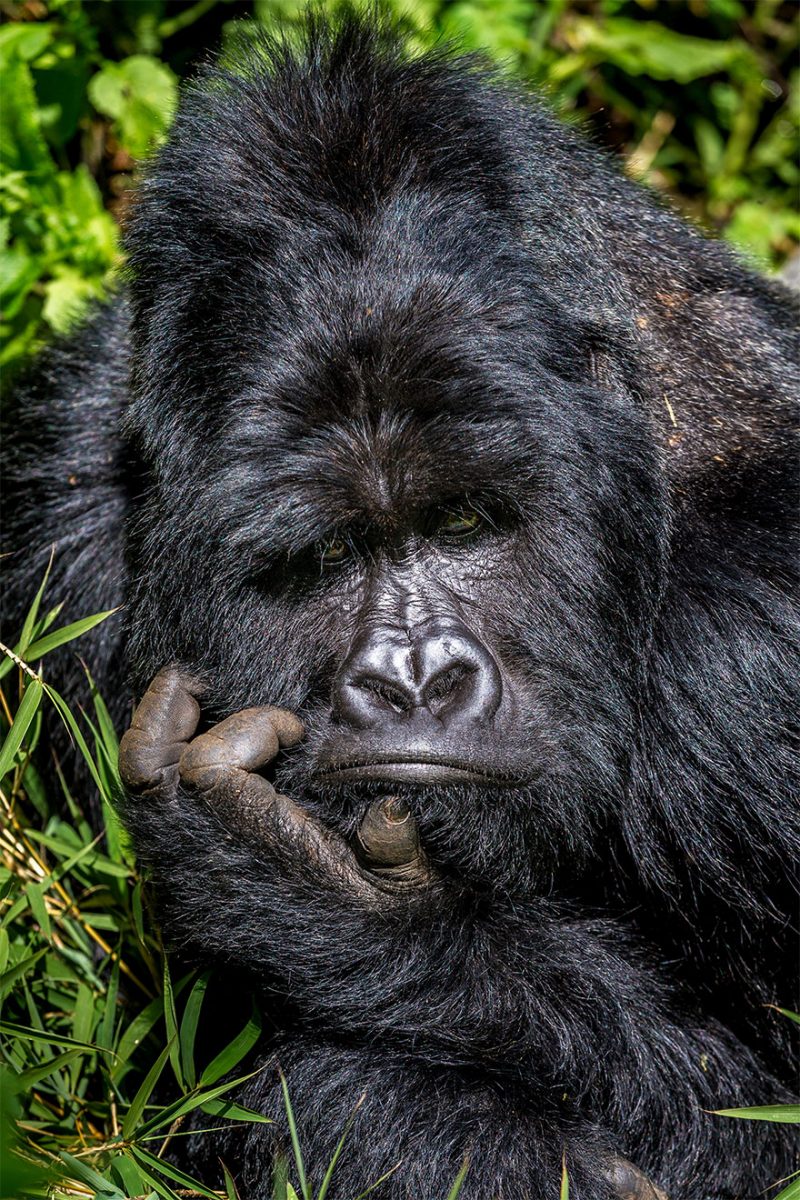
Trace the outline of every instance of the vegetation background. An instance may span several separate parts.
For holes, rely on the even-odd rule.
[[[258,1011],[243,1012],[240,1034],[227,1046],[214,1046],[205,1031],[215,980],[190,974],[173,982],[156,933],[146,919],[146,892],[113,811],[117,734],[87,672],[88,710],[72,712],[47,681],[47,655],[113,614],[96,614],[65,628],[58,625],[61,597],[48,595],[45,580],[22,630],[0,630],[0,635],[0,853],[0,1196],[215,1197],[169,1162],[188,1122],[263,1121],[230,1099],[260,1032]],[[800,182],[800,6],[793,0],[389,0],[415,50],[450,37],[536,88],[562,117],[585,125],[595,140],[620,156],[626,170],[665,195],[696,222],[730,241],[763,270],[776,270],[800,243],[797,195]],[[297,25],[302,4],[279,0],[0,0],[0,363],[6,377],[49,335],[66,332],[88,302],[105,296],[123,266],[121,235],[138,164],[159,146],[174,114],[181,79],[230,38],[233,22]],[[96,795],[76,798],[58,784],[58,766],[35,756],[46,705],[55,706],[89,765]],[[308,1180],[302,1161],[302,1113],[297,1127],[284,1084],[289,1133],[275,1177],[275,1200],[324,1200],[335,1174],[335,1158],[322,1180]],[[797,1107],[740,1111],[751,1119],[798,1121]],[[782,1200],[800,1200],[800,1178],[783,1190]],[[105,832],[86,817],[88,807],[104,814]],[[569,1195],[566,1171],[552,1195]],[[339,1152],[345,1153],[348,1113]],[[229,1178],[223,1196],[236,1197]]]

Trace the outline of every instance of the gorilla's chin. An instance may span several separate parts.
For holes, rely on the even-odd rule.
[[[347,837],[353,839],[368,809],[378,799],[390,796],[401,798],[415,818],[423,849],[432,866],[457,886],[520,897],[549,891],[559,862],[569,861],[573,869],[585,856],[591,839],[574,805],[552,796],[539,784],[516,785],[438,763],[377,763],[361,772],[356,769],[323,775],[301,773],[295,764],[290,781],[281,773],[278,786],[292,788],[291,794],[302,797],[302,804]]]

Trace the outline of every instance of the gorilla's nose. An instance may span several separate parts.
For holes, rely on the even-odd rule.
[[[446,725],[462,722],[485,723],[493,717],[500,703],[502,691],[500,672],[491,654],[466,628],[433,619],[409,629],[394,626],[373,628],[355,641],[337,677],[333,691],[333,710],[336,719],[361,729],[392,723],[418,715],[429,716]]]

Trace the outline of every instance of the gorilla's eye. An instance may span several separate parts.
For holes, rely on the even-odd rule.
[[[347,559],[350,554],[350,547],[346,541],[339,537],[334,537],[326,542],[322,542],[318,544],[321,562],[325,566],[335,566]]]
[[[446,537],[463,537],[472,534],[482,526],[484,519],[481,514],[474,509],[466,507],[446,511],[442,514],[438,522],[438,531]]]

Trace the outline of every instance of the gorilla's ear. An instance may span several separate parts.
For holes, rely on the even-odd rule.
[[[2,522],[4,559],[2,563],[2,641],[13,645],[52,555],[53,559],[44,607],[64,603],[57,622],[61,625],[124,603],[124,523],[127,510],[129,479],[119,427],[127,389],[127,312],[122,301],[98,311],[80,331],[44,350],[23,373],[4,402],[2,451]],[[86,697],[86,680],[78,655],[88,663],[99,688],[113,710],[122,703],[121,615],[115,615],[80,640],[48,655],[45,678],[72,700]]]

